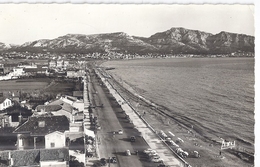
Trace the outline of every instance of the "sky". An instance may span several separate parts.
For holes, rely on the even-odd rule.
[[[254,6],[246,5],[173,5],[169,4],[159,5],[126,5],[106,4],[102,5],[98,4],[15,4],[0,4],[0,42],[7,44],[22,44],[26,42],[41,39],[53,39],[68,34],[96,34],[101,33],[124,32],[130,35],[148,37],[158,32],[165,31],[173,27],[181,27],[189,29],[199,30],[215,34],[223,31],[251,35],[255,36],[254,21]]]

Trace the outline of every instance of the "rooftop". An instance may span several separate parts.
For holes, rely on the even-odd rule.
[[[57,105],[38,105],[36,108],[37,112],[40,112],[41,110],[45,110],[45,112],[57,111],[63,108],[61,107],[63,106]]]
[[[8,166],[8,163],[9,153],[13,159],[13,166],[28,166],[39,165],[40,163],[40,161],[50,161],[57,160],[57,161],[61,160],[65,161],[69,161],[69,152],[68,148],[62,148],[58,149],[47,149],[35,150],[37,149],[31,150],[20,150],[8,151],[4,151],[0,152],[0,156],[1,158],[0,163],[0,167],[3,167]]]
[[[15,129],[14,133],[30,133],[32,137],[33,136],[43,136],[45,135],[53,132],[56,131],[65,132],[63,131],[69,130],[69,121],[66,116],[34,116],[36,117],[31,117],[24,123]]]

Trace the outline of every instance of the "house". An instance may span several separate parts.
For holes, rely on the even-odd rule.
[[[69,152],[68,148],[60,148],[58,149],[45,149],[25,150],[0,151],[0,156],[1,157],[0,162],[0,167],[16,166],[23,167],[30,167],[34,166],[43,167],[51,167],[49,166],[56,167],[69,167]]]
[[[32,111],[26,108],[20,106],[18,102],[14,101],[13,104],[13,106],[6,109],[4,113],[2,113],[2,117],[0,118],[2,122],[1,126],[4,127],[16,127],[21,123],[25,122],[28,118],[29,117],[32,115]]]
[[[0,111],[1,111],[10,107],[13,105],[12,101],[8,98],[6,98],[2,96],[0,98]]]
[[[18,135],[17,136],[17,149],[23,150],[24,149],[31,149],[44,148],[46,145],[46,141],[51,141],[52,141],[53,144],[50,146],[55,148],[60,146],[59,142],[63,142],[61,141],[56,141],[53,143],[53,140],[51,140],[51,136],[57,134],[57,133],[51,134],[53,135],[47,135],[57,131],[63,133],[68,130],[69,130],[69,121],[66,116],[40,116],[42,115],[38,116],[31,117],[25,122],[16,128],[13,133]]]
[[[13,68],[12,76],[13,75],[14,76],[18,76],[16,77],[24,75],[25,72],[24,72],[23,68],[20,68],[17,67]]]
[[[4,117],[3,121],[5,121],[4,123],[5,127],[15,127],[20,126],[18,125],[26,121],[29,117],[30,115],[31,117],[32,113],[31,111],[28,112],[20,111],[20,113],[16,112],[8,112],[8,113],[4,115]]]
[[[51,133],[50,133],[45,136],[45,148],[61,148],[66,146],[66,143],[65,134],[58,131],[56,131]]]
[[[70,104],[67,103],[60,99],[58,99],[54,101],[49,103],[50,104],[46,105],[45,112],[49,112],[48,111],[53,115],[58,116],[62,116],[62,115],[67,117],[70,121],[72,120],[73,108]],[[52,106],[51,109],[52,107],[51,111],[49,111],[49,107],[46,106]],[[53,107],[56,106],[55,108]],[[58,107],[59,105],[59,109]]]
[[[5,115],[3,116],[5,117],[1,118],[2,122],[2,125],[0,126],[5,127],[16,127],[18,126],[20,121],[18,120],[21,120],[22,117],[20,116],[21,117],[16,117],[18,118],[17,120],[15,116],[11,115]]]

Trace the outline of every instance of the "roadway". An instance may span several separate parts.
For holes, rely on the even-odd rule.
[[[138,131],[135,129],[133,124],[128,122],[120,106],[112,96],[104,85],[102,85],[102,81],[97,77],[93,71],[90,74],[90,84],[89,89],[91,93],[92,98],[91,96],[90,100],[93,106],[95,105],[94,113],[98,118],[99,125],[101,126],[101,129],[97,131],[97,139],[99,154],[99,158],[104,158],[108,159],[110,157],[117,157],[118,163],[114,164],[108,164],[111,166],[129,167],[130,166],[140,167],[143,166],[148,167],[157,166],[157,164],[152,163],[147,161],[147,160],[141,152],[145,149],[149,147]],[[118,131],[119,129],[123,129],[123,134],[113,134],[114,131]],[[132,143],[129,139],[130,136],[136,136],[136,141]],[[124,152],[129,149],[132,154],[131,156],[126,156]],[[138,155],[134,154],[137,149],[139,151]],[[100,105],[103,104],[103,107]]]

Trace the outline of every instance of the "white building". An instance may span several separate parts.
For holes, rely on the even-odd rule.
[[[2,97],[0,97],[0,111],[1,111],[10,107],[13,105],[12,101],[10,99]]]
[[[58,131],[54,131],[56,132],[53,132],[49,134],[48,133],[45,137],[45,148],[62,148],[66,146],[66,145],[65,141],[66,142],[64,133]]]

